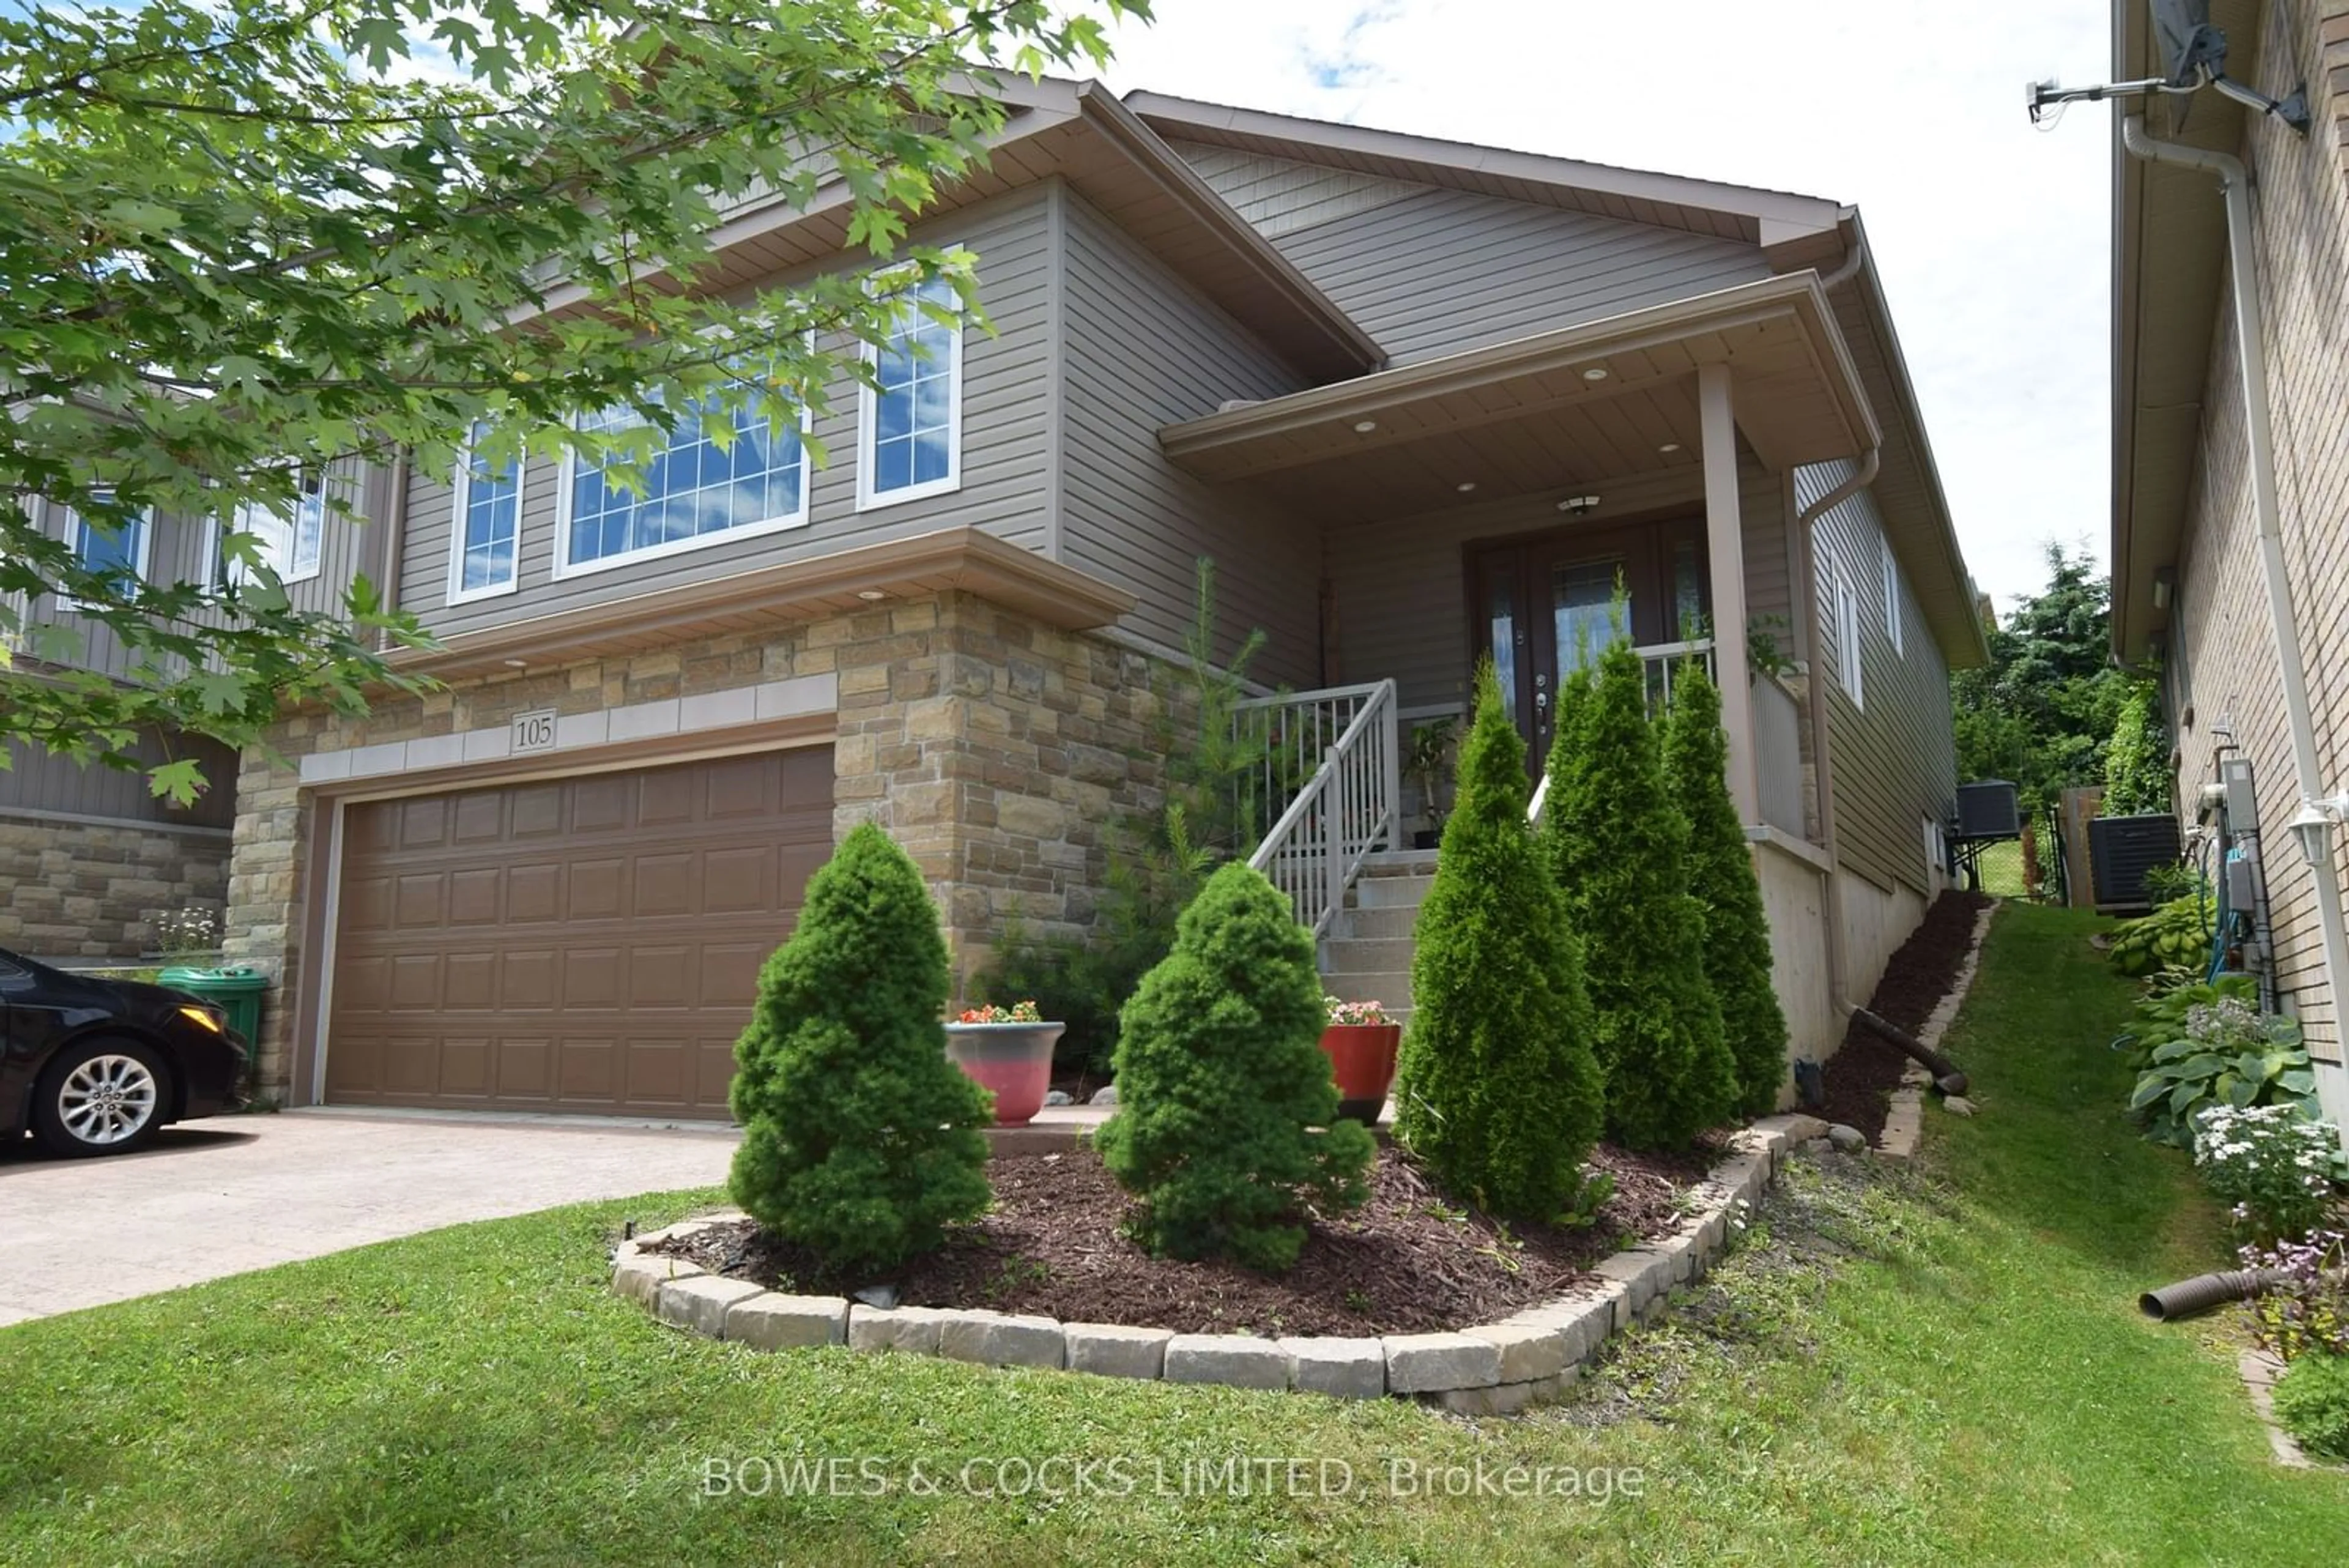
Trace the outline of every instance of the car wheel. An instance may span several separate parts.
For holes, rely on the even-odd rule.
[[[36,1092],[33,1120],[36,1137],[52,1154],[67,1157],[125,1153],[150,1141],[164,1115],[169,1074],[154,1052],[145,1045],[127,1040],[98,1040],[66,1048],[46,1069]]]

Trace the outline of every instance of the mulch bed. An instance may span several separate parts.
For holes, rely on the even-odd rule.
[[[1496,1319],[1563,1293],[1589,1266],[1616,1251],[1622,1237],[1660,1238],[1679,1223],[1678,1199],[1723,1157],[1720,1133],[1688,1152],[1657,1158],[1599,1147],[1587,1163],[1615,1177],[1615,1192],[1589,1228],[1505,1227],[1446,1201],[1413,1160],[1382,1142],[1367,1205],[1351,1214],[1312,1220],[1299,1261],[1288,1274],[1268,1278],[1232,1265],[1154,1259],[1122,1232],[1132,1202],[1090,1150],[991,1160],[996,1206],[979,1220],[954,1229],[946,1246],[888,1280],[907,1304],[1042,1314],[1071,1322],[1114,1323],[1191,1332],[1358,1335],[1447,1330]],[[722,1273],[787,1291],[843,1295],[881,1281],[829,1277],[812,1261],[742,1220],[653,1247]]]
[[[1869,1010],[1914,1035],[1953,985],[1968,950],[1981,909],[1992,901],[1985,895],[1954,888],[1944,891],[1929,909],[1922,923],[1893,956],[1868,1006]],[[1832,1122],[1848,1124],[1874,1141],[1880,1136],[1889,1114],[1889,1099],[1910,1059],[1896,1047],[1854,1022],[1824,1071],[1825,1105],[1816,1112]]]

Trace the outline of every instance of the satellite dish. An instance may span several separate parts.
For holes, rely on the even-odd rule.
[[[2207,78],[2223,77],[2228,46],[2225,33],[2210,24],[2209,0],[2150,0],[2157,45],[2168,85],[2182,89],[2199,86]]]

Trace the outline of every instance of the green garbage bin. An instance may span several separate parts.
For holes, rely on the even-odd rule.
[[[221,1006],[227,1014],[230,1028],[244,1041],[249,1054],[258,1046],[264,997],[269,982],[266,973],[248,966],[233,966],[211,969],[177,967],[164,969],[158,978],[160,984]]]

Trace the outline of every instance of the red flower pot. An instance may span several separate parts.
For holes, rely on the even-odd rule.
[[[1060,1023],[947,1023],[947,1055],[965,1075],[993,1095],[997,1127],[1024,1127],[1042,1106],[1049,1089],[1053,1047],[1066,1026]]]
[[[1402,1028],[1401,1024],[1327,1025],[1320,1038],[1321,1050],[1330,1057],[1340,1098],[1339,1116],[1373,1126],[1384,1104],[1396,1070]]]

